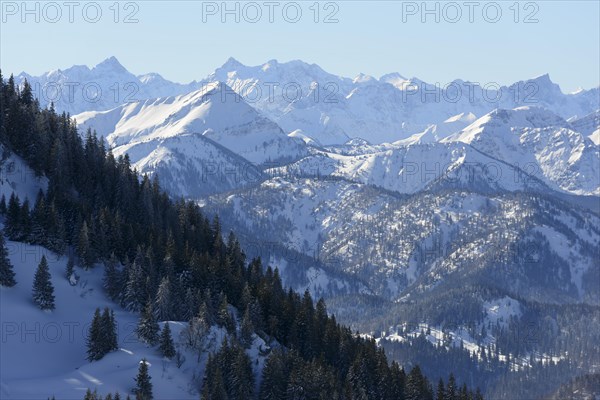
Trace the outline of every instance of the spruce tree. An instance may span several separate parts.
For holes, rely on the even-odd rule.
[[[30,238],[32,226],[32,221],[31,221],[29,201],[26,197],[21,206],[19,219],[21,232],[20,233],[21,239],[31,242]]]
[[[101,319],[101,341],[102,349],[104,354],[118,349],[118,344],[116,328],[116,324],[114,318],[114,312],[105,307]]]
[[[153,399],[151,378],[148,372],[148,365],[145,358],[141,360],[139,368],[137,377],[135,378],[136,386],[135,392],[136,394],[136,400],[151,400]]]
[[[65,272],[67,280],[71,281],[71,278],[74,272],[74,260],[72,256],[70,255],[67,262],[66,266],[66,270]]]
[[[116,325],[113,312],[106,307],[101,315],[100,311],[97,307],[88,333],[87,342],[87,359],[90,361],[98,360],[108,353],[117,349],[118,347]]]
[[[84,221],[80,230],[79,235],[77,249],[81,262],[84,268],[87,269],[93,266],[94,259],[90,243],[89,234],[89,230],[86,222]]]
[[[102,319],[99,308],[97,308],[94,315],[90,328],[88,332],[87,343],[87,357],[88,361],[93,361],[101,359],[105,353],[105,347],[102,341],[103,332]]]
[[[144,265],[143,256],[139,254],[141,250],[138,249],[138,254],[132,264],[127,267],[127,279],[123,296],[123,301],[125,306],[128,310],[135,311],[141,310],[144,305],[144,301],[148,298],[146,287],[146,275]]]
[[[33,284],[33,301],[41,310],[53,310],[55,307],[54,288],[51,282],[51,277],[47,261],[44,255],[41,260],[36,271]]]
[[[11,287],[16,284],[15,275],[12,265],[8,257],[8,250],[7,250],[3,232],[0,231],[0,285],[3,286]]]
[[[173,340],[171,334],[169,323],[167,322],[164,326],[161,333],[160,338],[160,343],[159,348],[163,356],[169,358],[169,359],[174,357],[176,353]]]
[[[225,386],[223,374],[221,369],[210,356],[206,369],[206,373],[202,393],[202,399],[221,400],[229,400]]]
[[[0,199],[0,215],[5,215],[7,211],[6,199],[4,194],[2,194],[2,196]]]
[[[438,384],[437,391],[436,400],[446,400],[445,389],[444,383],[442,379],[440,377]]]
[[[242,320],[240,336],[240,340],[245,347],[249,347],[252,343],[254,330],[250,313],[250,308],[246,307]]]
[[[445,400],[458,400],[458,393],[456,381],[454,375],[451,373],[449,377],[447,387],[446,386]]]
[[[111,300],[116,301],[119,299],[122,294],[123,286],[123,281],[121,272],[117,269],[117,265],[118,261],[113,253],[109,259],[105,264],[105,267],[103,281],[103,286],[107,294]]]
[[[262,380],[260,385],[259,400],[276,400],[285,398],[289,379],[290,369],[292,366],[291,357],[287,357],[281,349],[276,348],[276,349],[272,351],[265,363],[262,373]]]
[[[21,207],[19,199],[17,195],[13,192],[10,197],[9,201],[6,215],[5,228],[5,232],[10,240],[17,240],[21,238],[21,226],[20,222],[21,212]]]
[[[137,326],[136,331],[139,338],[143,341],[151,345],[155,345],[159,339],[159,328],[158,324],[154,315],[152,303],[149,299],[143,311]]]
[[[235,328],[233,320],[229,312],[228,307],[227,296],[223,296],[222,300],[221,300],[217,314],[217,323],[221,326],[227,329],[228,332],[232,332]]]
[[[170,281],[169,277],[164,277],[161,281],[156,294],[156,315],[159,321],[165,321],[171,318],[173,313],[172,293]]]

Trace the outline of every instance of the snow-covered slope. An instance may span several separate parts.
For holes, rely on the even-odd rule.
[[[483,191],[522,191],[526,190],[546,191],[547,187],[537,179],[528,175],[519,169],[487,155],[464,143],[434,143],[426,145],[411,145],[374,153],[354,155],[345,155],[319,152],[277,170],[288,174],[317,177],[325,175],[338,177],[375,186],[404,194],[411,194],[426,190],[432,190],[449,187]]]
[[[467,143],[484,153],[518,167],[542,180],[554,189],[581,195],[600,195],[600,152],[597,146],[583,134],[573,131],[569,123],[549,111],[536,107],[521,107],[513,110],[496,110],[486,115],[456,134],[444,139],[445,143],[458,142]]]
[[[7,203],[13,193],[19,196],[21,202],[27,199],[32,206],[35,203],[39,190],[46,191],[48,180],[44,177],[38,177],[20,157],[10,152],[2,145],[0,145],[0,198],[4,197]]]
[[[171,321],[170,326],[176,348],[183,355],[182,364],[178,366],[176,361],[163,358],[156,346],[152,347],[138,340],[135,330],[140,315],[125,310],[108,298],[103,289],[103,267],[98,265],[89,270],[75,269],[76,279],[68,280],[65,275],[68,255],[60,256],[42,247],[7,240],[6,246],[17,284],[13,287],[0,286],[0,324],[3,328],[0,355],[0,398],[8,400],[55,399],[82,399],[87,389],[96,389],[101,396],[118,391],[123,397],[132,394],[140,361],[145,358],[148,363],[155,399],[197,399],[209,352],[217,352],[223,339],[229,335],[223,327],[212,326],[204,340],[203,353],[199,354],[186,345],[182,332],[187,326],[187,322]],[[38,191],[47,189],[47,178],[37,178],[24,161],[13,154],[0,162],[0,193],[8,199],[13,193],[22,200],[26,198],[33,202]],[[86,360],[87,338],[94,311],[106,307],[115,311],[119,349],[106,355],[99,361],[90,362]],[[55,298],[55,311],[42,311],[32,302],[32,288],[35,271],[43,255],[48,261]],[[258,377],[266,357],[257,350],[268,348],[263,340],[254,334],[254,342],[247,352],[252,359],[254,372]],[[5,226],[0,218],[0,232]]]
[[[573,129],[585,135],[597,145],[600,145],[600,110],[596,110],[596,111],[580,118],[569,119],[569,121]]]
[[[257,167],[246,160],[211,140],[201,135],[187,133],[175,136],[163,138],[155,138],[123,145],[114,149],[115,156],[128,154],[134,168],[140,172],[152,176],[157,175],[163,188],[174,196],[188,198],[198,198],[210,194],[224,192],[249,186],[258,183],[262,178],[262,173]]]
[[[196,368],[192,362],[178,370],[174,361],[164,361],[157,350],[139,342],[134,332],[138,316],[119,309],[105,297],[102,288],[102,269],[98,268],[87,272],[76,270],[80,278],[78,285],[71,286],[64,274],[67,258],[57,256],[40,247],[9,241],[6,246],[10,249],[10,259],[15,268],[17,284],[14,288],[0,287],[0,300],[2,326],[6,327],[0,354],[1,371],[0,396],[4,399],[39,399],[54,396],[61,399],[75,399],[82,398],[87,388],[98,388],[99,392],[104,394],[118,390],[122,394],[127,394],[136,386],[134,381],[140,360],[145,357],[150,363],[149,371],[155,388],[154,394],[159,398],[197,398],[191,391],[189,384]],[[94,311],[97,308],[109,307],[115,309],[120,349],[97,362],[89,363],[86,359],[86,337]],[[44,313],[34,305],[31,299],[31,290],[34,272],[43,254],[48,260],[55,293],[56,310]],[[181,324],[171,323],[173,331],[178,333],[182,328]]]
[[[228,87],[224,84],[216,82],[205,85],[199,90],[185,95],[155,99],[123,105],[112,110],[100,112],[87,112],[75,116],[81,129],[93,128],[100,136],[104,136],[110,145],[115,147],[153,140],[170,138],[184,134],[201,135],[214,141],[251,162],[258,164],[295,159],[306,152],[303,140],[289,137],[274,123],[253,109]]]
[[[438,142],[454,133],[455,133],[466,127],[477,119],[473,113],[461,113],[451,117],[439,124],[434,124],[429,126],[423,132],[417,133],[405,139],[400,140],[393,143],[395,145],[400,146],[414,144],[424,144]]]
[[[468,276],[476,282],[485,282],[497,272],[501,277],[496,283],[523,296],[548,301],[578,301],[585,299],[593,304],[600,304],[600,297],[595,286],[584,277],[595,277],[600,267],[596,259],[596,249],[600,242],[600,222],[597,216],[587,211],[571,209],[560,202],[535,199],[535,195],[516,193],[472,193],[460,190],[425,192],[400,197],[390,192],[342,179],[296,177],[284,173],[246,191],[212,197],[209,202],[211,209],[217,211],[226,223],[253,230],[257,238],[277,236],[286,247],[310,255],[315,254],[329,266],[355,276],[368,284],[369,289],[389,300],[394,300],[410,293],[423,293],[431,291],[444,282],[456,282],[456,276]],[[543,281],[539,279],[539,274],[547,274]]]

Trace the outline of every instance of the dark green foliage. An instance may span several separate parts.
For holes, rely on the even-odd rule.
[[[275,349],[270,355],[265,364],[262,374],[263,374],[260,388],[259,399],[264,400],[275,400],[285,398],[291,370],[293,363],[292,357],[287,354],[280,349]]]
[[[118,262],[112,253],[109,259],[104,265],[105,266],[103,282],[103,286],[107,294],[111,300],[116,301],[120,299],[123,289],[123,276],[122,272],[118,269],[117,264]]]
[[[105,308],[102,314],[100,313],[100,309],[96,309],[88,334],[87,341],[87,359],[90,361],[100,360],[105,355],[110,352],[118,349],[117,329],[113,311]]]
[[[120,396],[119,392],[115,392],[115,394],[108,393],[105,397],[97,393],[97,389],[94,389],[93,393],[90,389],[87,389],[86,393],[84,396],[83,400],[121,400],[121,396]],[[129,400],[130,398],[128,395],[127,398]]]
[[[80,230],[79,235],[77,248],[81,263],[82,266],[87,269],[93,266],[94,260],[93,251],[90,244],[89,233],[88,227],[86,222],[84,221]]]
[[[227,297],[224,295],[219,305],[219,308],[217,312],[217,323],[227,329],[228,332],[233,332],[234,328],[235,328],[233,319],[228,309]]]
[[[149,300],[146,305],[139,320],[138,325],[136,329],[136,333],[141,340],[151,345],[155,345],[159,340],[159,328],[158,324],[154,315],[152,302]]]
[[[74,272],[74,266],[75,268],[74,261],[74,260],[72,256],[71,255],[68,259],[65,273],[67,280],[70,280]]]
[[[164,326],[161,332],[159,346],[160,351],[163,356],[169,358],[173,358],[176,354],[176,352],[171,334],[169,323],[167,322]]]
[[[233,399],[248,400],[253,398],[254,378],[250,360],[241,345],[234,343],[230,345],[226,340],[219,351],[213,356],[209,357],[207,364],[202,393],[204,398],[210,399],[215,398],[226,398]]]
[[[135,392],[136,396],[136,400],[151,400],[153,399],[151,378],[148,372],[148,365],[146,359],[142,359],[139,368],[137,377],[135,378],[136,386]]]
[[[51,277],[48,264],[44,255],[39,264],[34,277],[33,288],[32,294],[34,303],[42,310],[53,310],[55,307],[54,288],[51,282]]]
[[[240,341],[245,347],[249,347],[252,343],[252,336],[255,330],[253,325],[249,307],[247,307],[244,313],[240,330]]]
[[[7,207],[5,195],[3,194],[0,199],[0,215],[5,215],[7,211]]]
[[[0,231],[0,285],[10,287],[14,286],[16,284],[15,275],[12,265],[8,257],[8,250],[7,250],[3,232]]]
[[[101,342],[102,332],[101,317],[99,308],[97,308],[94,315],[90,328],[88,332],[87,343],[88,348],[87,351],[87,358],[89,361],[93,361],[101,359],[104,355],[103,348],[103,343]]]
[[[10,197],[6,214],[5,231],[10,240],[17,240],[22,239],[21,218],[21,210],[20,201],[13,191]]]

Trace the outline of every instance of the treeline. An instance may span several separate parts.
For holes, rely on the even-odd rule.
[[[24,199],[13,198],[6,207],[6,234],[12,239],[46,246],[59,253],[74,250],[79,266],[90,268],[99,263],[106,263],[105,285],[109,295],[127,309],[139,311],[149,304],[160,320],[188,320],[192,324],[218,324],[234,335],[237,324],[227,305],[233,306],[245,316],[246,331],[256,332],[266,340],[283,346],[295,360],[282,378],[289,398],[300,398],[293,394],[306,389],[303,399],[335,395],[339,398],[376,399],[431,399],[433,395],[431,384],[418,372],[418,382],[413,385],[396,362],[389,364],[384,352],[371,340],[361,338],[328,316],[323,300],[315,305],[309,293],[302,295],[284,289],[277,269],[263,268],[259,258],[248,263],[236,237],[232,234],[224,242],[218,217],[210,221],[193,201],[172,200],[160,187],[158,180],[139,176],[132,168],[127,155],[115,158],[102,140],[89,130],[83,140],[78,133],[75,122],[65,113],[58,115],[53,108],[41,109],[27,82],[19,90],[12,77],[5,83],[0,74],[0,141],[4,148],[22,157],[38,175],[48,177],[48,189],[39,193],[33,207]],[[225,379],[226,390],[242,390],[231,383],[246,384],[247,368],[231,371],[230,365],[221,361],[223,352],[233,352],[228,344],[210,362],[223,364],[222,374],[208,374],[203,385],[209,389],[220,385],[214,380]],[[308,392],[309,376],[319,370],[326,384]],[[253,398],[256,394],[246,391],[242,398]],[[275,352],[267,364],[277,362]]]

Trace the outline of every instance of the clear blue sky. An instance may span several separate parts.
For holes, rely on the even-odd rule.
[[[269,6],[257,0],[262,15],[255,24],[257,7],[239,3],[239,23],[234,22],[235,14],[222,15],[221,2],[184,1],[180,2],[154,1],[120,2],[117,17],[111,1],[98,3],[103,14],[96,18],[94,5],[82,0],[73,11],[70,23],[69,8],[58,0],[60,18],[55,8],[39,3],[37,12],[34,3],[27,3],[33,14],[24,14],[20,1],[3,1],[0,32],[0,66],[5,74],[24,71],[36,75],[50,69],[65,68],[75,64],[94,65],[113,54],[133,73],[159,72],[167,79],[184,82],[203,78],[231,56],[248,65],[259,65],[273,58],[282,61],[298,59],[318,64],[329,72],[351,77],[361,72],[375,76],[396,71],[407,77],[415,76],[429,82],[446,83],[456,78],[480,82],[506,84],[547,73],[566,92],[600,85],[600,6],[598,1],[550,1],[520,2],[515,9],[514,1],[496,2],[480,1],[470,17],[469,8],[460,0],[458,8],[438,2],[438,13],[423,15],[421,2],[382,1],[378,2],[356,1],[320,2],[317,24],[312,1],[298,3],[303,15],[294,23],[296,7],[290,2],[280,0],[273,10],[273,22],[269,22]],[[324,23],[325,16],[333,12],[338,22]],[[131,12],[136,23],[123,23]],[[208,13],[215,6],[219,8],[214,16]],[[433,10],[437,3],[429,2],[426,6]],[[496,18],[497,4],[503,14]],[[527,16],[538,22],[525,23]],[[236,2],[229,2],[227,7],[234,8]]]

